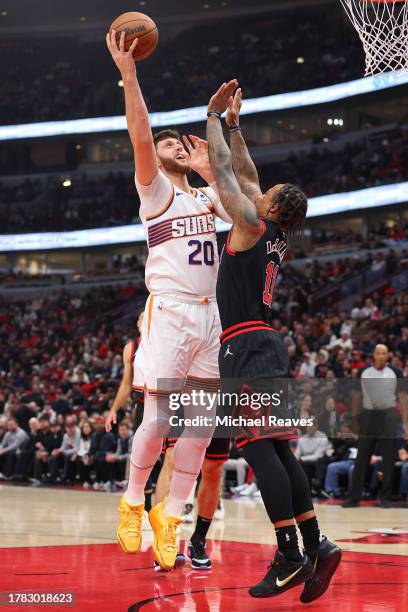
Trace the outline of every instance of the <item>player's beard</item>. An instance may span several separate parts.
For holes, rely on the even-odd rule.
[[[169,173],[173,174],[176,173],[186,175],[190,173],[191,169],[187,164],[183,164],[172,158],[165,158],[161,157],[160,160],[164,170]]]

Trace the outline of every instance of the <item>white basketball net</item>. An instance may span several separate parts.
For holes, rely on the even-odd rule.
[[[382,2],[371,0],[340,0],[359,35],[363,45],[366,58],[366,65],[365,76],[392,70],[408,69],[408,0],[392,0],[388,2]]]

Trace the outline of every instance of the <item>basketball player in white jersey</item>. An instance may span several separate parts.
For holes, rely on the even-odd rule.
[[[127,53],[124,49],[124,32],[117,43],[116,34],[113,30],[107,37],[108,48],[121,74],[124,85],[127,124],[134,150],[137,188],[141,201],[140,214],[147,236],[149,254],[146,264],[146,284],[150,292],[143,323],[142,338],[134,363],[134,387],[145,391],[144,418],[133,440],[128,490],[119,504],[120,520],[117,535],[119,543],[126,552],[135,553],[140,549],[145,484],[162,449],[162,439],[167,433],[164,428],[158,434],[158,379],[186,381],[192,386],[208,389],[219,378],[218,363],[219,335],[221,331],[215,296],[218,262],[214,213],[230,222],[213,188],[195,190],[190,187],[187,176],[192,168],[209,184],[213,183],[205,142],[193,137],[194,148],[190,147],[188,156],[176,132],[164,131],[153,140],[148,113],[138,81],[132,53],[137,44],[137,38]],[[177,555],[176,528],[182,521],[182,509],[199,472],[214,429],[209,426],[198,437],[195,428],[186,426],[174,449],[174,468],[168,498],[154,507],[148,515],[155,535],[153,549],[155,560],[165,569],[172,569]],[[232,93],[237,83],[232,80],[229,85]]]

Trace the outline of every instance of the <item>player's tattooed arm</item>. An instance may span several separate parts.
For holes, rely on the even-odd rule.
[[[233,168],[242,192],[253,202],[262,195],[257,171],[251,158],[241,131],[231,132],[230,139],[230,143],[232,155],[232,160]]]
[[[258,233],[262,230],[262,225],[258,217],[256,209],[253,203],[242,193],[232,168],[232,159],[231,152],[226,142],[224,137],[220,120],[215,116],[210,116],[207,123],[207,139],[209,147],[209,154],[210,162],[214,175],[217,184],[220,200],[226,211],[230,216],[233,221],[233,225],[237,227],[245,232]]]
[[[158,173],[156,154],[153,141],[148,111],[143,96],[137,77],[135,62],[132,54],[140,39],[135,38],[129,50],[125,52],[125,32],[121,32],[119,43],[116,37],[116,33],[113,29],[106,37],[107,46],[111,55],[121,74],[124,87],[126,116],[129,135],[131,139],[134,151],[136,176],[139,183],[143,185],[149,185]]]
[[[233,169],[236,176],[242,192],[253,202],[262,194],[259,181],[258,173],[250,155],[243,136],[241,130],[235,130],[230,133],[230,143]],[[226,121],[228,127],[239,126],[239,117],[242,104],[242,93],[239,87],[235,93],[234,97],[229,99],[227,108]]]

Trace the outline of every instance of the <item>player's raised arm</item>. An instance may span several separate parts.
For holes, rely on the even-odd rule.
[[[236,86],[236,81],[231,81],[223,84],[211,99],[208,107],[207,138],[209,149],[209,159],[217,186],[220,199],[223,206],[233,221],[234,228],[245,234],[259,234],[263,229],[254,204],[242,193],[233,171],[231,152],[225,140],[220,120],[221,114],[225,109],[232,92]]]
[[[134,151],[136,176],[138,182],[142,185],[149,185],[158,173],[158,168],[148,112],[137,77],[135,62],[132,55],[135,48],[138,43],[138,37],[134,40],[129,50],[125,52],[125,31],[121,32],[120,40],[118,46],[115,29],[106,35],[107,45],[112,57],[120,72],[122,77],[124,87],[126,114],[127,124]]]
[[[242,105],[242,93],[240,88],[238,88],[233,98],[229,98],[226,117],[226,123],[229,128],[230,134],[230,145],[232,156],[232,163],[234,172],[242,192],[253,202],[262,194],[259,181],[258,173],[250,155],[240,128],[239,123],[240,110]]]
[[[116,423],[116,415],[120,408],[124,407],[131,394],[132,386],[132,363],[131,365],[132,342],[128,342],[123,349],[123,360],[124,368],[121,382],[106,420],[105,427],[106,431],[111,431],[112,427],[112,423]]]
[[[207,182],[211,189],[210,190],[213,194],[208,195],[208,189],[205,190],[211,201],[215,215],[221,219],[228,223],[232,223],[232,220],[225,210],[220,201],[217,187],[209,159],[208,148],[208,141],[191,134],[188,137],[183,135],[183,143],[190,157],[189,166],[196,172]]]

